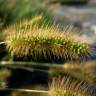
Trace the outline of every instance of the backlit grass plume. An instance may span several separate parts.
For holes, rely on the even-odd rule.
[[[44,15],[43,13],[39,15],[35,15],[31,17],[33,18],[31,20],[29,19],[25,19],[15,23],[15,24],[12,25],[7,27],[7,28],[3,30],[2,34],[3,40],[8,36],[14,34],[14,33],[18,33],[18,31],[21,32],[22,31],[26,31],[30,30],[34,28],[43,27],[41,28],[51,26],[55,23],[53,23],[53,18],[50,17],[52,16],[47,16],[47,14]]]
[[[94,84],[96,84],[96,62],[94,61],[88,61],[81,64],[73,62],[75,63],[70,62],[72,63],[66,63],[63,65],[64,71],[68,74],[73,76],[77,78],[85,80]],[[83,67],[82,68],[82,66],[83,66]]]
[[[65,77],[62,79],[58,78],[60,79],[54,79],[53,81],[49,86],[49,92],[50,96],[93,96],[91,93],[91,89],[88,93],[88,86],[86,82],[73,79],[70,77]]]
[[[90,48],[88,44],[87,43],[83,43],[73,38],[75,36],[70,36],[73,35],[70,31],[70,28],[66,30],[66,27],[65,30],[61,31],[58,26],[55,26],[55,25],[43,27],[43,24],[42,26],[38,26],[38,23],[35,23],[34,26],[27,28],[26,25],[22,31],[22,28],[21,28],[17,30],[16,29],[12,31],[15,31],[13,35],[12,34],[6,39],[7,45],[8,50],[10,51],[12,55],[17,57],[19,58],[23,58],[23,60],[43,61],[50,61],[52,62],[56,60],[56,61],[65,60],[79,60],[80,58],[85,56],[86,57],[88,56],[90,52]]]

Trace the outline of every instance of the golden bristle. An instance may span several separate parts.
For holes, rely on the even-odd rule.
[[[25,26],[23,30],[21,28],[17,30],[14,29],[15,31],[13,35],[8,36],[7,40],[6,38],[7,46],[8,50],[13,54],[19,57],[26,56],[31,56],[32,58],[32,60],[34,60],[38,61],[41,57],[46,61],[48,57],[50,60],[51,61],[55,61],[52,59],[59,60],[61,58],[65,59],[63,60],[67,60],[78,59],[83,56],[87,57],[90,53],[90,49],[91,50],[88,44],[87,43],[83,43],[80,41],[76,40],[72,37],[71,28],[70,26],[68,30],[68,28],[64,30],[60,30],[59,27],[54,24],[51,26],[46,25],[45,29],[43,26],[38,26],[38,23],[35,23],[34,26],[28,28],[24,25]],[[34,19],[33,17],[33,22],[35,19],[41,20],[37,17]],[[40,17],[41,19],[41,16]],[[22,26],[22,23],[21,24]]]
[[[59,79],[54,78],[56,79],[53,79],[53,81],[49,86],[49,95],[52,96],[91,96],[93,95],[89,95],[91,94],[87,92],[87,88],[88,90],[87,86],[88,87],[86,82],[73,79],[70,77],[65,77],[62,79],[59,78]]]

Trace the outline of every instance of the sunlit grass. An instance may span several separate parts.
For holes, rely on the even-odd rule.
[[[3,37],[2,41],[3,40],[8,36],[13,35],[11,34],[17,33],[18,35],[18,32],[25,31],[27,33],[26,31],[30,31],[28,30],[32,31],[31,30],[39,27],[43,27],[41,28],[51,26],[53,25],[53,18],[50,17],[52,16],[48,16],[45,12],[45,14],[43,13],[39,15],[37,15],[33,14],[35,15],[31,17],[31,21],[30,19],[27,19],[21,20],[9,26],[2,31],[2,39]]]
[[[96,84],[96,70],[95,72],[96,68],[96,62],[94,61],[87,61],[89,62],[85,62],[81,64],[75,63],[65,63],[63,66],[65,74],[66,73],[73,76],[74,77],[84,80],[85,80],[91,83],[92,84]]]
[[[9,28],[12,32],[9,32],[14,34],[12,36],[12,34],[6,39],[7,45],[7,47],[9,51],[13,55],[17,56],[18,57],[23,57],[28,56],[32,58],[32,60],[39,61],[39,60],[43,60],[48,61],[46,60],[52,61],[57,60],[55,59],[60,60],[62,58],[64,60],[77,60],[81,58],[79,57],[85,57],[89,56],[91,48],[90,48],[88,44],[80,41],[76,38],[72,38],[74,37],[74,35],[71,31],[69,26],[69,28],[65,28],[63,31],[59,29],[59,26],[52,25],[50,26],[46,24],[45,28],[43,25],[39,26],[40,23],[37,23],[43,18],[40,16],[36,16],[38,17],[33,18],[33,21],[26,22],[26,21],[20,24],[18,29],[18,27],[13,28],[12,30]]]
[[[49,92],[50,96],[91,96],[87,91],[87,87],[85,82],[83,81],[81,81],[75,80],[70,77],[65,77],[62,79],[58,78],[60,79],[54,79],[52,83],[53,84],[50,84]]]

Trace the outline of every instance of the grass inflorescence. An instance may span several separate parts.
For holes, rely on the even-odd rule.
[[[9,50],[12,54],[13,55],[17,57],[21,58],[23,57],[26,61],[29,57],[31,59],[29,60],[42,61],[50,61],[52,62],[56,60],[72,60],[76,59],[76,60],[80,59],[80,57],[88,56],[90,52],[90,48],[88,44],[86,43],[82,43],[82,42],[77,40],[72,37],[75,37],[70,35],[72,35],[69,29],[66,30],[66,27],[64,31],[60,30],[58,26],[52,25],[51,26],[47,25],[44,28],[43,24],[42,26],[38,26],[38,21],[42,19],[42,17],[35,17],[35,19],[33,17],[33,21],[32,21],[27,24],[26,21],[24,26],[24,23],[21,23],[19,26],[18,31],[16,27],[14,30],[13,35],[12,34],[6,39],[8,51]],[[37,21],[35,23],[34,20],[35,20]],[[23,26],[22,28],[22,24],[23,24]]]
[[[59,79],[54,78],[56,79],[53,79],[53,81],[49,86],[49,92],[50,96],[92,96],[91,92],[90,94],[91,90],[90,91],[89,93],[88,91],[88,86],[86,82],[84,81],[77,80],[73,79],[70,77],[65,77],[62,79],[59,78]]]

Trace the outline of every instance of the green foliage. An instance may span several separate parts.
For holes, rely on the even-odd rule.
[[[28,0],[5,0],[7,1],[3,0],[0,0],[0,21],[2,25],[3,26],[14,23],[25,18],[30,18],[34,15],[43,13],[44,15],[47,14],[46,16],[50,16],[50,15],[46,8],[42,3],[41,0],[30,0],[32,1]]]
[[[15,31],[13,35],[9,36],[6,41],[7,43],[7,47],[10,52],[17,57],[30,57],[31,60],[40,61],[51,61],[51,62],[55,60],[71,60],[76,59],[78,60],[82,55],[84,56],[88,56],[90,52],[90,48],[88,44],[79,42],[79,41],[74,40],[71,35],[67,31],[70,31],[68,30],[63,32],[59,28],[54,25],[51,26],[47,25],[45,26],[47,27],[39,26],[38,27],[38,19],[36,24],[33,24],[35,23],[31,21],[31,24],[28,25],[34,25],[32,26],[26,26],[22,28],[17,29],[19,30],[14,29],[13,31]],[[25,21],[25,25],[27,24]],[[38,16],[36,17],[38,18]],[[33,20],[34,21],[34,17]],[[41,20],[40,18],[39,20]],[[64,29],[66,30],[66,28]]]

